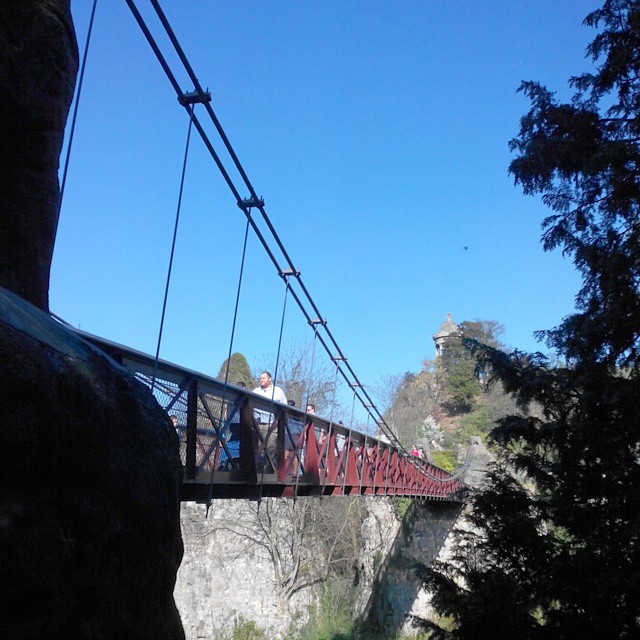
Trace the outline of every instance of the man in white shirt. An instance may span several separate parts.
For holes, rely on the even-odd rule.
[[[279,402],[285,404],[287,403],[287,399],[283,391],[280,387],[273,385],[271,373],[267,371],[263,371],[259,377],[259,386],[252,391],[255,393],[264,396],[270,401]],[[267,411],[255,410],[256,421],[262,424],[271,424],[274,415]]]
[[[272,384],[272,375],[267,371],[263,371],[259,377],[259,386],[252,391],[265,396],[270,400],[286,404],[287,402],[286,396],[281,388]]]
[[[287,400],[283,391],[280,387],[273,385],[271,373],[267,371],[263,371],[259,377],[259,386],[253,390],[253,393],[264,396],[267,400],[286,404]],[[270,426],[274,419],[273,413],[263,410],[255,409],[254,414],[256,421],[259,425],[260,432],[265,440],[265,446],[270,455],[275,454],[275,444],[274,437],[270,435],[271,431]]]

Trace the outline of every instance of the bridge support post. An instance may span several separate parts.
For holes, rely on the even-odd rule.
[[[257,428],[254,423],[254,412],[253,407],[250,401],[245,400],[240,410],[240,454],[238,474],[238,479],[249,484],[257,484],[257,474],[254,443],[254,430]]]
[[[185,477],[186,480],[195,480],[196,474],[197,420],[198,382],[196,379],[190,379],[187,392],[187,421],[186,444]]]
[[[277,422],[276,456],[277,472],[279,481],[284,483],[288,480],[287,465],[287,460],[285,454],[285,441],[287,426],[287,417],[284,411],[280,410],[276,418]]]

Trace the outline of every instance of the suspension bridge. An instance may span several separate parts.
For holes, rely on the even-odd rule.
[[[257,193],[238,158],[212,106],[210,93],[203,89],[158,0],[149,0],[179,70],[173,69],[134,0],[125,1],[188,116],[188,127],[173,236],[155,357],[75,329],[80,336],[106,353],[150,389],[162,407],[175,418],[184,472],[181,496],[183,500],[209,503],[213,498],[240,498],[365,495],[408,496],[423,499],[452,501],[461,499],[467,487],[462,480],[471,458],[453,475],[428,462],[409,455],[393,433],[341,349],[267,214],[264,201]],[[285,286],[274,380],[276,385],[287,303],[292,298],[313,332],[313,345],[324,350],[335,367],[335,377],[341,376],[375,425],[375,436],[358,431],[326,417],[309,414],[300,409],[278,403],[230,383],[228,366],[222,381],[162,360],[160,356],[163,327],[171,276],[192,129],[198,133],[246,221],[227,363],[230,363],[241,294],[248,233],[253,231]],[[61,188],[62,202],[77,111],[96,5],[94,1],[80,74]],[[194,90],[184,93],[177,79],[178,73],[187,76]]]

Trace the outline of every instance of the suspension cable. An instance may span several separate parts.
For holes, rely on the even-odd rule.
[[[325,458],[324,469],[325,471],[323,479],[323,487],[325,486],[328,473],[328,462],[329,450],[333,426],[333,418],[337,395],[337,379],[339,367],[339,359],[334,360],[336,368],[333,384],[333,397],[331,405],[331,409],[329,419],[329,428],[325,438]]]
[[[243,244],[243,248],[239,276],[236,297],[233,318],[227,362],[224,381],[225,391],[228,383],[228,378],[233,345],[236,326],[239,303],[241,289],[243,278],[243,274],[245,262],[249,227],[249,220],[247,220]]]
[[[93,25],[97,2],[97,0],[94,0],[91,12],[81,67],[78,82],[78,87],[70,129],[69,141],[67,148],[61,184],[56,217],[56,232],[57,229],[64,193],[70,157],[76,122],[83,82]],[[54,239],[56,234],[54,232]]]
[[[290,267],[295,271],[292,263],[264,209],[264,203],[257,195],[208,101],[204,105],[228,152],[251,194],[251,199],[243,200],[199,121],[193,112],[189,114],[215,163],[243,212],[248,216],[247,206],[256,206],[260,211]],[[125,0],[178,96],[182,95],[181,88],[137,8],[133,0]],[[194,84],[198,96],[205,94],[161,8],[155,0],[151,1],[184,67]],[[398,442],[368,395],[363,391],[371,407],[375,409],[378,416],[376,421],[394,445],[406,454],[404,447]],[[262,233],[252,218],[250,224],[279,274],[282,270]],[[316,313],[320,315],[318,308],[301,280],[299,272],[296,272],[296,278],[305,296]],[[302,302],[292,288],[291,292],[296,302],[308,321],[311,319]],[[344,355],[324,322],[324,328],[340,355]],[[332,351],[325,341],[320,340],[328,355],[332,358]],[[344,370],[338,369],[347,383],[351,382]],[[346,365],[356,382],[359,382],[350,365]],[[357,396],[362,405],[366,408],[366,401]]]
[[[310,378],[308,386],[307,384],[307,389],[305,405],[305,413],[308,406],[309,406],[311,395],[311,388],[314,382],[314,374],[315,354],[317,339],[317,329],[314,325],[314,337],[312,343],[312,352],[310,370]]]
[[[272,406],[274,401],[275,387],[278,377],[279,362],[282,342],[288,295],[290,290],[289,274],[285,273],[281,274],[284,279],[286,284],[280,328],[277,353],[274,374],[273,387],[271,401]]]
[[[353,429],[353,423],[354,413],[356,394],[356,390],[354,386],[353,392],[354,390],[353,396],[351,412],[350,421],[350,428]]]
[[[248,218],[245,230],[243,245],[236,296],[228,354],[224,380],[223,395],[220,408],[219,425],[222,427],[223,416],[228,385],[228,379],[235,333],[240,296],[242,284],[248,238],[249,224]],[[215,470],[213,468],[209,484],[207,499],[207,512],[211,503],[212,497],[212,490]]]
[[[286,282],[280,327],[277,352],[274,374],[272,381],[272,390],[270,402],[269,424],[265,438],[264,447],[265,460],[262,466],[261,480],[260,480],[258,500],[261,500],[262,496],[263,487],[266,464],[268,460],[268,442],[271,435],[273,425],[272,421],[275,422],[274,403],[274,399],[277,380],[280,356],[286,311],[288,294],[290,289],[289,277],[291,274],[284,272],[280,274]],[[277,459],[274,463],[278,464]],[[276,468],[273,472],[277,472]]]
[[[153,370],[151,389],[152,394],[155,386],[163,329],[167,302],[171,276],[177,236],[185,178],[189,147],[192,124],[191,118],[189,121],[180,184],[172,242],[166,282],[160,324],[158,338]],[[192,112],[195,106],[191,106]]]
[[[235,152],[210,103],[206,103],[205,108],[245,185],[248,189],[260,212],[270,232],[291,270],[295,271],[295,267],[267,214],[262,200],[258,198],[257,194]],[[157,0],[150,0],[152,5],[184,68],[198,92],[204,92],[174,32]],[[382,431],[389,437],[390,441],[402,451],[406,451],[387,424],[370,397],[363,389],[366,399],[378,415],[377,423]],[[317,306],[298,274],[297,280],[305,296],[318,316],[321,315]],[[326,332],[341,356],[343,355],[338,344],[333,335],[325,325]],[[351,366],[347,363],[346,366],[356,383],[360,383]],[[269,249],[268,251],[277,269],[281,271],[275,259]],[[347,383],[351,383],[344,372],[340,370]],[[224,171],[225,179],[229,182],[228,174]],[[297,299],[298,305],[302,308],[301,302]],[[237,192],[231,184],[233,192]],[[328,353],[331,357],[331,352],[327,349]],[[129,4],[131,0],[126,0]],[[364,406],[364,401],[360,399]]]
[[[312,349],[309,382],[306,389],[306,398],[304,404],[305,415],[310,402],[311,396],[311,389],[314,382],[314,374],[315,354],[317,338],[317,333],[316,322],[313,322],[314,336],[312,343]],[[299,466],[303,468],[302,460],[302,456],[301,452],[305,450],[307,438],[307,421],[305,417],[305,423],[298,440],[299,447],[295,451],[295,455]],[[294,500],[297,499],[299,484],[300,474],[298,471],[296,474],[294,489]],[[317,323],[322,322],[318,318]],[[304,464],[307,464],[306,459]]]
[[[258,196],[221,125],[209,101],[203,103],[206,111],[235,167],[250,194],[250,199],[243,200],[201,124],[193,113],[189,113],[191,119],[220,172],[235,198],[240,209],[249,217],[248,208],[254,206],[258,209],[272,236],[290,269],[294,274],[303,295],[317,316],[321,316],[318,308],[302,280],[268,216],[264,207],[264,201]],[[404,446],[400,443],[371,398],[360,382],[325,322],[323,326],[328,338],[345,362],[346,371],[338,367],[339,372],[348,384],[356,383],[361,391],[356,391],[356,396],[367,412],[368,416],[373,418],[379,430],[389,438],[391,444],[401,452],[415,466]],[[206,93],[199,82],[177,38],[157,0],[150,0],[165,31],[187,74],[193,83],[197,94],[202,96]],[[125,0],[177,94],[181,95],[181,90],[173,74],[133,0]],[[251,218],[250,225],[280,275],[283,271],[257,224]],[[289,289],[305,318],[310,321],[311,317],[302,301],[293,288]],[[333,358],[332,351],[323,337],[317,336],[330,358]]]

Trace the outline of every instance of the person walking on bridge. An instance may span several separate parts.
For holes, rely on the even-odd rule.
[[[267,371],[263,371],[259,377],[259,386],[253,390],[254,393],[265,396],[270,401],[281,402],[279,403],[287,404],[287,399],[283,391],[280,387],[273,385],[271,373]]]
[[[263,396],[269,401],[279,402],[287,405],[287,400],[286,396],[281,388],[273,384],[271,373],[267,371],[263,371],[259,377],[259,386],[254,389],[253,393]],[[264,442],[264,450],[270,454],[275,453],[275,446],[269,443],[274,415],[269,411],[254,409],[254,415]]]

